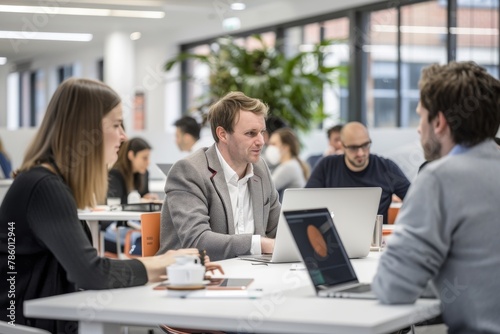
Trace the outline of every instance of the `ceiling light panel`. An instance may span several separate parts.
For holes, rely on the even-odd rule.
[[[121,17],[144,18],[162,19],[166,14],[162,11],[151,11],[129,10],[102,9],[100,8],[85,8],[63,7],[33,6],[0,5],[0,12],[17,13],[27,13],[53,15],[68,15],[91,16],[108,16]]]

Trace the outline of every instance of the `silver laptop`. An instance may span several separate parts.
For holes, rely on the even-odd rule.
[[[350,258],[364,257],[369,254],[381,193],[381,187],[374,187],[370,188],[325,188],[289,189],[285,190],[282,202],[280,218],[278,224],[273,254],[239,256],[243,259],[270,263],[301,262],[300,253],[283,216],[283,212],[288,210],[307,209],[326,207],[336,215],[335,223],[340,232]]]
[[[293,236],[298,246],[308,272],[319,297],[347,298],[376,299],[369,284],[359,283],[356,275],[339,234],[336,229],[329,209],[325,208],[307,210],[285,211],[284,215]]]
[[[165,176],[167,176],[169,171],[173,165],[172,163],[157,163],[158,168],[162,171]]]
[[[335,226],[341,238],[349,258],[359,258],[367,256],[370,250],[376,218],[382,191],[381,187],[362,187],[356,188],[353,187],[349,188],[319,188],[289,189],[285,190],[283,202],[282,211],[321,208],[327,208],[333,216]]]
[[[244,260],[254,261],[268,263],[284,263],[301,262],[302,259],[299,251],[283,215],[283,204],[282,206],[276,234],[274,249],[273,254],[251,255],[243,255],[238,257]],[[283,203],[285,203],[285,198],[283,198]]]

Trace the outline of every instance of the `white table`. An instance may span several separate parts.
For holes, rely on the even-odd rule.
[[[291,264],[254,265],[250,262],[237,259],[221,261],[227,277],[252,277],[256,279],[251,288],[263,289],[265,295],[259,299],[183,299],[168,297],[167,291],[154,291],[151,285],[124,289],[81,292],[29,301],[25,302],[24,312],[27,317],[78,320],[81,334],[90,334],[119,333],[120,325],[139,325],[154,326],[160,323],[164,323],[174,327],[182,327],[268,333],[387,333],[416,322],[431,318],[439,314],[439,300],[419,300],[413,305],[384,306],[373,300],[337,299],[317,298],[306,271],[290,271]],[[361,281],[372,281],[380,254],[372,253],[368,258],[353,260],[353,264]]]
[[[78,213],[78,218],[81,220],[86,220],[89,226],[92,236],[93,246],[100,251],[101,255],[105,254],[104,253],[104,247],[103,240],[101,240],[99,232],[99,221],[118,221],[139,220],[141,219],[141,215],[146,212],[122,211],[83,211]]]

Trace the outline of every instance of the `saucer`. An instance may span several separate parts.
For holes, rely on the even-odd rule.
[[[203,284],[206,281],[210,281],[211,277],[212,276],[206,275],[205,274]],[[168,280],[168,276],[166,275],[161,275],[158,277],[162,280]]]
[[[171,284],[167,281],[164,282],[166,289],[171,290],[196,290],[205,289],[205,286],[209,284],[211,280],[204,280],[200,283],[192,284],[179,284],[175,285]]]
[[[198,290],[205,289],[205,285],[204,284],[188,285],[169,285],[169,284],[165,286],[167,290],[178,290],[182,291],[193,290]]]

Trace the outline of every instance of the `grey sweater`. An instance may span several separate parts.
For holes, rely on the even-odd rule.
[[[428,165],[417,178],[410,188],[398,217],[394,234],[389,241],[388,248],[381,258],[377,273],[373,282],[373,289],[383,304],[414,303],[430,279],[441,301],[443,318],[451,333],[500,333],[500,181],[500,151],[493,141],[486,141],[461,154],[448,156]]]

